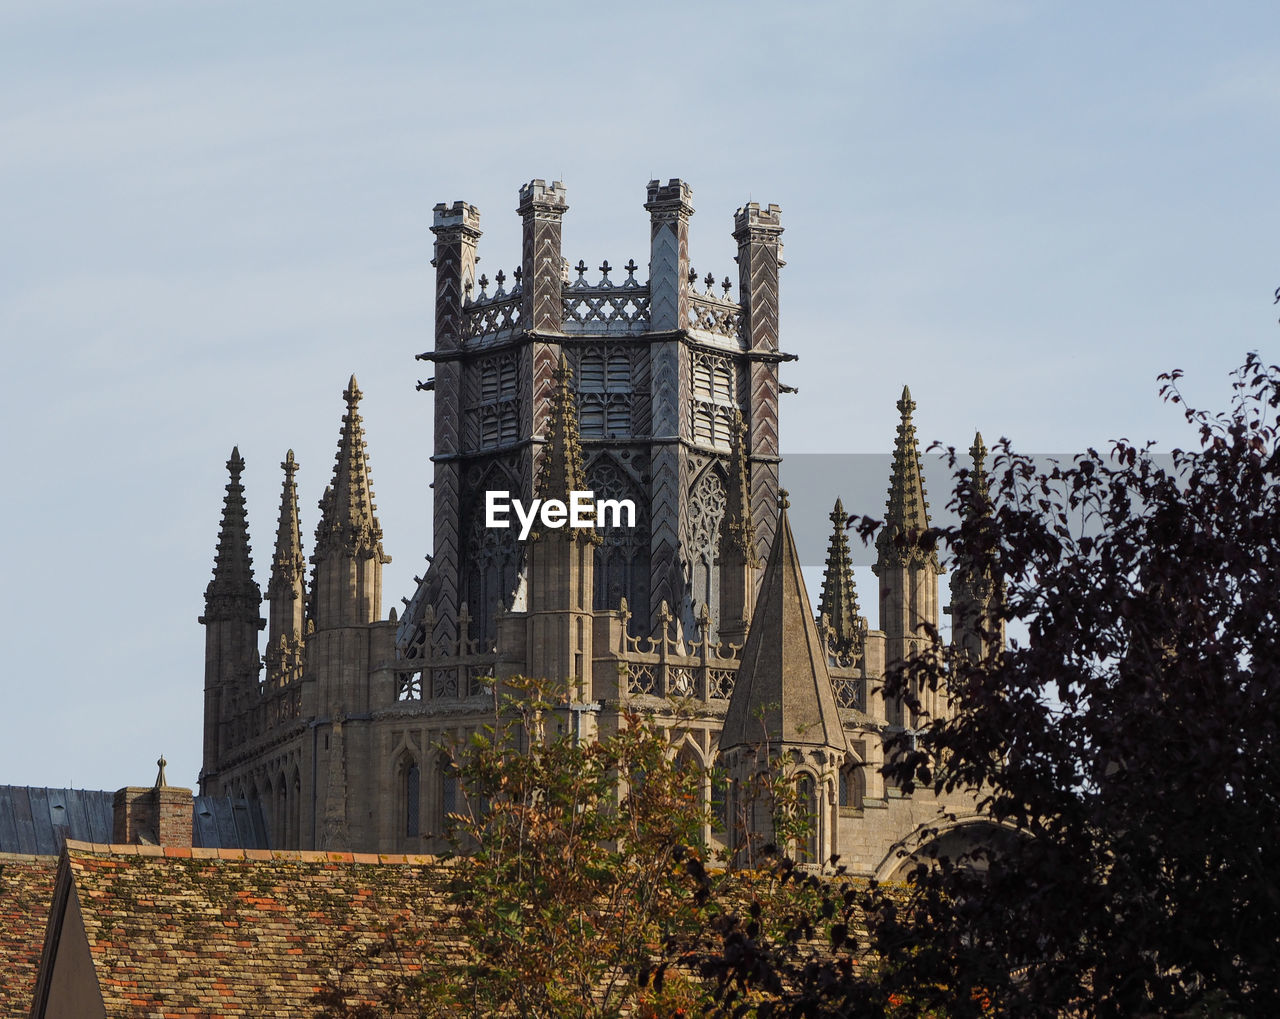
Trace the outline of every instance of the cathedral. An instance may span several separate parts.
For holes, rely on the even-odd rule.
[[[709,844],[735,847],[770,824],[747,802],[750,780],[764,762],[785,772],[815,823],[803,856],[820,861],[836,853],[854,873],[890,878],[920,841],[979,823],[972,797],[901,792],[881,775],[885,740],[913,723],[904,708],[881,692],[885,670],[913,653],[939,623],[939,559],[909,540],[929,526],[910,392],[904,388],[877,562],[880,630],[870,630],[858,607],[841,503],[834,507],[828,558],[816,608],[806,590],[779,476],[779,368],[795,356],[781,350],[778,300],[783,231],[779,207],[748,202],[733,215],[737,278],[698,277],[687,250],[692,188],[680,179],[646,186],[651,242],[648,267],[571,264],[560,248],[566,188],[535,179],[518,192],[523,246],[512,272],[477,276],[480,212],[462,201],[434,207],[435,330],[429,378],[417,384],[434,399],[433,548],[428,569],[398,615],[383,610],[382,567],[388,561],[375,508],[356,378],[348,382],[337,453],[308,560],[303,548],[293,453],[285,455],[277,528],[265,596],[253,577],[240,453],[232,450],[214,569],[205,597],[206,654],[202,794],[257,801],[274,848],[430,853],[442,848],[445,817],[462,805],[449,746],[491,722],[502,680],[522,674],[566,681],[568,694],[552,725],[583,740],[616,729],[628,708],[651,714],[669,733],[678,761],[702,776]],[[989,620],[993,585],[962,570],[951,578],[954,639],[982,655],[1000,640]],[[557,527],[547,511],[522,539],[520,527],[494,525],[493,492],[512,505],[570,505],[578,493],[633,512],[601,516],[593,527]],[[927,709],[945,713],[945,695],[935,694]]]

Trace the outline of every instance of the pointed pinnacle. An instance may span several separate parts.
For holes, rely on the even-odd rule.
[[[213,575],[205,594],[206,609],[204,617],[213,620],[241,620],[257,622],[257,605],[261,598],[259,589],[253,578],[251,552],[247,524],[244,493],[241,478],[245,465],[237,447],[233,447],[231,458],[225,463],[231,478],[226,486]]]
[[[268,599],[293,596],[305,573],[305,559],[301,547],[300,522],[295,474],[298,466],[291,448],[281,466],[285,476],[283,483],[272,569],[266,595]]]
[[[911,416],[915,406],[908,387],[904,386],[902,398],[896,403],[901,416],[897,430],[886,510],[885,526],[876,540],[881,559],[903,562],[920,558],[924,554],[914,544],[929,527],[928,508],[915,429]],[[931,563],[936,562],[936,552],[924,557]]]
[[[862,625],[846,532],[847,518],[841,499],[837,498],[834,508],[829,518],[833,525],[818,607],[819,614],[826,617],[831,633],[832,648],[841,655],[860,654],[862,642]]]
[[[734,440],[731,457],[730,476],[725,511],[722,523],[721,548],[723,553],[731,551],[744,555],[748,563],[754,562],[755,534],[750,504],[749,473],[746,450],[747,440],[745,422],[740,412],[734,411]]]
[[[553,375],[555,383],[551,397],[547,437],[538,476],[537,493],[542,499],[552,498],[567,501],[571,492],[583,489],[584,470],[572,381],[572,374],[563,351]]]
[[[350,556],[379,556],[382,562],[389,562],[382,549],[382,532],[377,520],[361,418],[357,409],[362,395],[353,373],[343,394],[348,410],[343,416],[332,480],[321,503],[321,519],[317,528],[315,557],[324,557],[335,551]]]

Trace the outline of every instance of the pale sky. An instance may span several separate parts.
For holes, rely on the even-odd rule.
[[[1030,452],[1069,452],[1120,437],[1192,444],[1178,411],[1157,401],[1157,372],[1182,367],[1191,398],[1222,406],[1229,372],[1250,348],[1278,358],[1275,170],[1280,164],[1280,11],[1276,4],[971,2],[506,4],[12,0],[0,4],[0,324],[7,389],[2,412],[9,453],[0,529],[4,551],[0,783],[109,788],[150,782],[163,751],[171,784],[195,784],[200,762],[204,632],[197,623],[212,565],[228,454],[235,443],[243,453],[255,566],[265,587],[285,450],[295,449],[307,544],[332,464],[347,376],[358,375],[388,567],[385,610],[411,592],[428,550],[432,397],[413,389],[431,371],[412,356],[432,346],[431,207],[463,198],[482,210],[481,270],[511,269],[519,259],[517,187],[535,177],[566,181],[565,255],[574,263],[647,261],[646,181],[681,176],[694,187],[691,259],[700,273],[733,274],[732,211],[748,199],[782,206],[787,261],[781,285],[783,347],[801,357],[784,368],[783,453],[887,453],[902,384],[911,384],[920,438],[967,446],[975,428]],[[863,608],[875,601],[860,570]]]

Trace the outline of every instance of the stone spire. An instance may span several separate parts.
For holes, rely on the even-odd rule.
[[[295,476],[298,465],[290,449],[280,467],[285,471],[271,575],[266,595],[269,605],[268,644],[266,654],[268,682],[287,682],[300,670],[304,623],[306,558],[302,552],[297,490]]]
[[[552,394],[547,439],[538,473],[535,495],[543,499],[556,499],[567,502],[571,492],[585,490],[585,475],[572,382],[572,373],[562,352],[558,366],[554,372],[555,385]]]
[[[786,511],[788,505],[785,491],[781,496],[777,531],[762,581],[721,736],[720,748],[766,743],[778,749],[790,746],[818,746],[847,751],[847,743],[831,684],[825,645],[819,635],[803,579],[801,565]]]
[[[886,510],[885,526],[878,537],[877,544],[880,559],[907,561],[916,558],[927,559],[937,567],[936,553],[926,553],[917,545],[917,539],[929,527],[928,510],[917,439],[912,417],[915,406],[908,387],[904,386],[902,396],[897,405],[901,418],[897,430]]]
[[[975,660],[987,659],[1003,650],[1005,633],[1000,604],[1003,596],[1003,584],[992,551],[979,546],[958,558],[951,582],[951,605],[948,610],[953,622],[952,644],[966,650]],[[990,516],[992,508],[985,462],[987,451],[979,431],[969,451],[972,463],[967,495],[962,510],[962,528],[969,533],[970,541],[981,542],[978,524]]]
[[[735,412],[735,427],[725,511],[721,524],[718,554],[720,572],[719,638],[722,642],[744,646],[749,626],[755,594],[755,577],[758,563],[755,550],[756,537],[751,508],[746,426],[742,416]]]
[[[731,785],[727,805],[731,841],[743,863],[752,864],[756,848],[776,841],[775,819],[780,810],[798,809],[810,818],[811,829],[800,845],[790,843],[785,849],[803,863],[823,863],[839,853],[839,829],[836,811],[839,772],[851,752],[831,684],[826,645],[818,631],[803,580],[800,560],[788,518],[786,492],[780,492],[780,510],[774,537],[720,739],[720,750]],[[794,803],[778,802],[771,784],[760,779],[765,774],[780,774],[793,785]]]
[[[818,610],[828,626],[828,640],[832,651],[841,656],[856,657],[861,655],[863,647],[864,623],[860,615],[846,530],[847,518],[841,499],[837,498],[830,519],[833,524],[833,531],[829,545]]]
[[[204,621],[245,620],[258,621],[257,610],[262,596],[253,576],[244,494],[241,478],[245,464],[236,446],[226,464],[231,477],[226,489],[212,580],[206,588]]]
[[[312,562],[316,565],[313,595],[315,628],[368,623],[379,618],[381,610],[381,566],[391,561],[383,549],[381,528],[376,516],[365,440],[358,405],[362,395],[353,374],[343,395],[347,405],[338,445],[332,481],[319,505],[321,510]]]

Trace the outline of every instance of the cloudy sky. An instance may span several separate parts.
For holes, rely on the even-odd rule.
[[[244,455],[255,560],[264,585],[285,450],[296,450],[306,533],[332,464],[347,376],[358,374],[386,550],[388,607],[410,592],[429,546],[430,396],[413,390],[430,369],[411,358],[432,345],[431,207],[462,197],[482,209],[482,270],[510,269],[519,257],[516,189],[533,177],[564,179],[569,194],[564,253],[594,265],[647,259],[646,181],[679,175],[694,186],[693,263],[700,272],[733,273],[732,210],[749,199],[782,205],[787,263],[782,279],[783,346],[801,358],[784,369],[783,452],[868,455],[889,450],[901,385],[911,384],[921,438],[967,445],[975,428],[1032,452],[1069,452],[1119,436],[1189,444],[1179,413],[1156,399],[1156,373],[1182,367],[1192,399],[1222,405],[1229,371],[1249,348],[1277,358],[1275,169],[1280,163],[1280,8],[1270,4],[964,2],[516,4],[174,2],[170,0],[0,2],[0,339],[4,353],[3,643],[0,783],[107,788],[150,781],[162,751],[173,783],[194,784],[200,764],[203,634],[196,621],[211,569],[227,458],[234,443]]]

